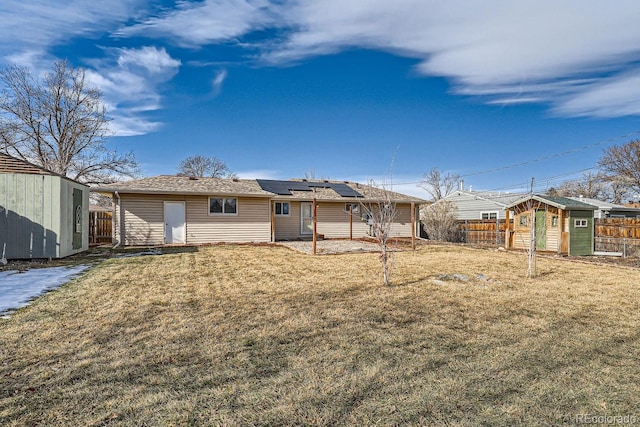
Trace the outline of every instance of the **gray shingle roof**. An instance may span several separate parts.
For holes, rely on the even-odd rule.
[[[279,195],[262,189],[255,179],[203,178],[193,178],[182,176],[162,175],[152,177],[93,187],[93,191],[101,193],[112,193],[117,192],[121,194],[183,194],[226,195],[261,197],[270,197],[280,200],[310,200],[314,199],[329,201],[344,201],[348,200],[365,201],[383,200],[386,193],[384,189],[351,182],[339,181],[308,181],[311,182],[345,184],[361,194],[363,198],[341,196],[331,188],[313,187],[313,191],[303,191],[293,190],[291,195]],[[419,204],[426,202],[422,199],[390,191],[388,193],[392,201],[407,203],[413,202]]]
[[[525,202],[531,198],[533,199],[547,204],[564,210],[595,210],[599,209],[595,206],[565,197],[552,196],[546,195],[535,195],[523,197],[519,200],[512,203],[505,208],[510,208]]]
[[[261,189],[255,180],[239,179],[213,178],[196,178],[184,176],[164,175],[157,176],[93,187],[92,191],[103,193],[111,193],[118,192],[124,194],[134,193],[143,194],[206,194],[262,196],[268,197],[273,195]]]

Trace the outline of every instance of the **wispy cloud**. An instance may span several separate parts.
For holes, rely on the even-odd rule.
[[[175,40],[177,44],[188,46],[199,46],[229,40],[247,33],[264,27],[268,24],[273,22],[269,8],[270,4],[269,0],[206,0],[201,2],[179,1],[175,10],[167,10],[156,16],[145,19],[141,22],[132,26],[122,28],[116,34],[121,36],[138,35],[142,33],[146,35],[165,37]]]
[[[92,84],[100,88],[104,94],[104,100],[112,114],[113,120],[110,126],[117,136],[127,136],[143,134],[156,130],[162,124],[148,117],[146,113],[161,109],[161,98],[159,86],[170,79],[177,73],[181,63],[169,55],[164,48],[148,47],[137,49],[111,49],[107,59],[98,60],[93,62],[94,69],[87,71],[87,75]]]
[[[217,96],[220,92],[222,88],[222,85],[226,78],[228,73],[226,69],[221,69],[223,70],[218,71],[214,77],[211,82],[212,90],[212,95]]]
[[[154,38],[153,44],[168,43],[188,48],[231,43],[256,55],[263,65],[288,65],[314,56],[331,54],[353,48],[376,49],[417,60],[415,71],[423,76],[440,76],[449,79],[453,92],[479,97],[485,102],[507,105],[521,103],[546,103],[556,115],[608,117],[640,114],[637,85],[640,59],[640,27],[636,22],[640,12],[640,2],[629,0],[606,2],[591,0],[519,0],[474,1],[376,0],[227,0],[177,1],[174,6],[159,7],[148,0],[70,0],[62,3],[45,0],[0,2],[0,61],[32,66],[51,55],[51,48],[78,37],[112,34],[132,43],[128,49],[118,49],[116,61],[111,57],[96,60],[95,73],[102,78],[101,85],[119,114],[155,110],[160,104],[158,84],[173,77],[178,66],[174,59],[154,48],[135,49],[140,37]],[[225,79],[227,66],[211,81],[213,93],[218,93]],[[130,97],[122,88],[133,91]]]
[[[251,170],[239,171],[235,172],[238,177],[242,179],[289,179],[283,177],[280,171],[275,170],[263,169],[258,169],[256,170]]]
[[[0,3],[0,51],[5,61],[17,58],[26,55],[40,55],[50,47],[75,37],[90,34],[94,34],[110,30],[115,23],[122,24],[142,11],[147,0],[105,0],[101,1],[85,0],[73,0],[61,2],[54,2],[47,0],[34,0],[24,1],[8,0]]]
[[[351,48],[377,49],[417,59],[416,72],[426,76],[441,76],[449,79],[455,92],[483,97],[488,102],[507,104],[530,102],[547,102],[558,115],[603,115],[596,104],[603,102],[614,115],[637,114],[632,104],[633,93],[623,97],[611,84],[623,84],[627,79],[628,68],[640,60],[640,29],[635,20],[640,13],[640,4],[634,0],[621,0],[614,3],[588,0],[570,0],[559,2],[550,0],[494,1],[490,2],[458,0],[444,1],[405,0],[394,2],[379,0],[268,1],[264,0],[206,0],[198,3],[179,2],[178,7],[121,30],[121,35],[148,34],[173,39],[176,44],[198,46],[230,41],[257,30],[269,29],[277,30],[278,37],[250,44],[250,48],[261,47],[261,61],[273,65],[290,64],[313,56],[330,54]],[[584,84],[585,79],[601,80],[605,74],[612,83]]]

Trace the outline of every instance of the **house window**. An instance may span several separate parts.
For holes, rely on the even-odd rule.
[[[209,200],[209,214],[222,214],[237,215],[237,198],[220,198],[210,197]]]
[[[584,228],[588,227],[588,220],[586,219],[575,219],[574,222],[574,227],[577,228]]]
[[[528,224],[528,215],[524,214],[526,215],[520,215],[520,225],[523,226],[527,226]]]
[[[493,220],[498,218],[498,213],[496,212],[482,212],[481,214],[481,218],[484,220]]]
[[[558,225],[558,216],[555,216],[555,215],[551,217],[551,226],[553,227],[557,227]]]
[[[360,211],[360,207],[359,203],[346,203],[345,206],[345,212],[359,213]]]
[[[274,211],[275,215],[277,215],[288,216],[290,211],[290,203],[288,202],[275,202],[274,207]]]

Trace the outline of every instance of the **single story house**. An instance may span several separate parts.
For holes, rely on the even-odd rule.
[[[581,255],[593,255],[594,249],[594,212],[598,207],[586,203],[568,198],[543,195],[529,195],[505,207],[508,227],[505,248],[528,249],[533,241],[537,250],[555,252],[559,254],[580,256]],[[513,222],[508,221],[512,211],[514,216]]]
[[[93,191],[112,196],[114,205],[113,226],[114,244],[130,245],[199,244],[221,242],[264,242],[313,238],[314,206],[316,211],[316,233],[326,238],[358,238],[370,236],[371,227],[366,216],[366,206],[373,206],[387,196],[395,203],[397,214],[391,233],[393,237],[410,237],[416,232],[417,214],[421,199],[353,182],[320,180],[294,180],[284,181],[272,180],[207,178],[163,175],[96,187]]]
[[[35,259],[62,258],[88,249],[89,197],[89,187],[85,185],[35,165],[0,152],[0,259]]]
[[[443,201],[451,202],[456,208],[456,219],[460,221],[469,220],[482,220],[505,219],[505,209],[507,205],[523,197],[523,194],[488,192],[468,191],[459,189],[446,196],[436,203]]]
[[[603,201],[595,199],[583,197],[570,197],[570,199],[586,203],[594,206],[597,208],[594,214],[594,218],[598,219],[603,218],[635,218],[640,217],[640,209],[636,208]]]

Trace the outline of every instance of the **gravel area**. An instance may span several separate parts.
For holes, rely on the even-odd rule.
[[[379,247],[375,243],[358,240],[319,240],[316,244],[316,254],[337,254],[341,253],[374,252],[378,251]],[[277,243],[303,253],[312,254],[312,241],[282,241]]]

